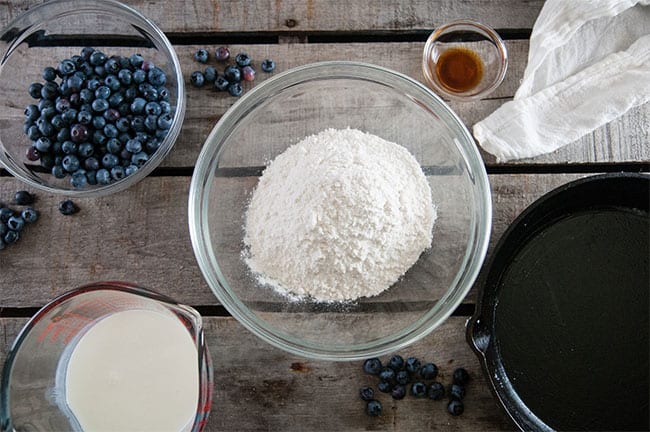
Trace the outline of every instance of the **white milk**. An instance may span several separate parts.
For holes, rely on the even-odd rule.
[[[111,315],[98,322],[83,335],[75,346],[70,356],[65,376],[65,396],[68,407],[84,431],[174,431],[180,431],[193,421],[198,402],[199,388],[198,353],[190,334],[181,322],[173,316],[146,310],[130,310]]]

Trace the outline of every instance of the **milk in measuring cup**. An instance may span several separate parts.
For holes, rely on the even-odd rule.
[[[68,409],[83,431],[156,431],[181,431],[191,426],[197,409],[199,390],[198,352],[191,336],[181,321],[174,316],[147,310],[127,310],[110,315],[91,327],[73,347],[68,359],[62,361],[65,401]]]

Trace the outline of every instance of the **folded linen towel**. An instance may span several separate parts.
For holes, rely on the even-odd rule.
[[[484,149],[496,156],[499,161],[538,156],[555,150],[577,139],[623,114],[630,109],[650,101],[650,0],[547,0],[534,26],[530,41],[528,62],[521,85],[512,101],[506,103],[485,119],[473,126],[474,135]]]

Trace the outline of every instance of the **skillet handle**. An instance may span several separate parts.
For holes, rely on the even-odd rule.
[[[486,352],[490,342],[491,336],[487,325],[480,315],[475,315],[468,320],[466,326],[466,334],[467,340],[471,347],[478,353],[484,355]]]

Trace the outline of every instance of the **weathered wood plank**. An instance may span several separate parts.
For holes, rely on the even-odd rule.
[[[480,370],[478,361],[464,340],[464,318],[452,317],[428,336],[401,352],[403,356],[413,355],[436,363],[440,369],[439,381],[446,385],[451,383],[451,374],[456,367],[466,367],[472,379],[467,388],[464,415],[455,418],[446,413],[446,400],[434,401],[407,396],[403,401],[393,401],[389,395],[376,392],[385,409],[381,417],[369,418],[364,412],[364,402],[359,399],[358,389],[366,384],[375,387],[376,381],[361,371],[361,362],[337,362],[313,361],[290,355],[263,342],[246,330],[232,318],[209,317],[204,319],[206,336],[214,367],[214,395],[212,412],[205,432],[223,430],[251,431],[266,430],[305,431],[328,430],[457,430],[513,430],[494,399]],[[4,360],[8,348],[27,319],[5,318],[0,320],[0,363]]]
[[[81,212],[71,217],[62,216],[56,208],[60,197],[37,192],[38,200],[35,206],[41,213],[41,219],[33,226],[28,226],[20,242],[0,253],[0,296],[4,307],[21,307],[40,306],[62,292],[83,284],[103,280],[127,280],[160,291],[188,304],[197,305],[209,305],[218,303],[202,277],[192,251],[187,224],[187,197],[190,177],[148,177],[137,185],[118,195],[95,199],[77,199]],[[510,222],[529,204],[544,193],[557,186],[584,175],[494,175],[490,176],[494,205],[492,243],[499,238]],[[0,198],[8,202],[14,191],[25,187],[12,177],[0,177]],[[465,300],[470,302],[474,300],[474,293]]]
[[[463,19],[474,19],[498,29],[527,29],[531,28],[543,4],[542,0],[523,2],[512,0],[499,0],[488,2],[477,0],[413,0],[406,2],[395,0],[378,2],[371,0],[340,1],[252,0],[225,1],[195,0],[176,4],[172,7],[165,1],[127,0],[123,2],[133,7],[155,22],[165,32],[203,33],[216,32],[272,32],[276,33],[339,31],[395,31],[432,29],[452,20]],[[40,1],[18,0],[0,2],[0,25],[5,26],[9,20]]]

